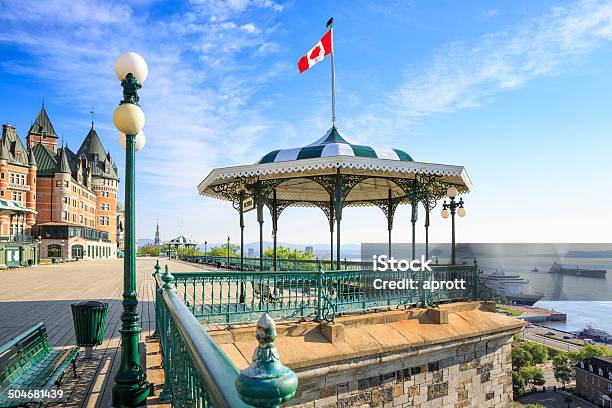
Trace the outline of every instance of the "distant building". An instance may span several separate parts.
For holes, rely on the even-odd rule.
[[[248,248],[247,251],[247,257],[250,258],[255,258],[255,252],[254,248]]]
[[[306,246],[305,249],[305,253],[308,254],[313,254],[314,252],[313,247],[311,246]]]
[[[606,407],[612,407],[612,357],[592,357],[579,362],[575,367],[576,375],[576,392],[599,406]]]
[[[36,166],[36,208],[38,212],[36,216],[35,235],[41,238],[41,257],[65,259],[83,258],[91,259],[116,257],[117,248],[117,195],[119,187],[118,171],[110,154],[106,152],[92,123],[91,127],[79,149],[74,153],[67,146],[57,147],[58,137],[43,105],[26,138],[30,159]]]
[[[158,221],[156,225],[156,230],[155,234],[154,243],[155,246],[159,246],[163,243],[161,243],[159,227]]]

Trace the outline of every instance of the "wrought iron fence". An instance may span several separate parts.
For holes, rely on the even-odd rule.
[[[162,353],[165,381],[161,399],[165,402],[171,402],[173,407],[226,407],[247,408],[250,407],[241,400],[235,388],[234,381],[240,373],[223,352],[203,329],[200,323],[176,294],[175,288],[170,279],[163,280],[164,275],[154,274],[156,281],[156,334],[159,339]]]
[[[200,321],[208,323],[227,323],[252,321],[263,312],[267,312],[274,318],[313,318],[317,320],[333,321],[336,315],[343,312],[362,310],[386,306],[429,306],[455,301],[480,299],[480,286],[478,282],[478,270],[476,265],[432,266],[432,271],[386,271],[358,270],[336,271],[295,271],[291,272],[279,271],[260,272],[254,271],[224,271],[182,272],[173,274],[178,294],[191,311]],[[432,290],[430,282],[453,282],[453,287],[446,286]],[[403,287],[396,283],[383,286],[385,282],[404,282]],[[413,289],[408,285],[413,281]]]
[[[314,260],[277,258],[276,271],[317,271],[317,262],[321,263],[323,270],[331,270],[335,269],[336,261],[324,260]],[[233,270],[241,270],[241,257],[235,257],[213,256],[193,255],[179,255],[179,259],[187,262],[215,266]],[[345,259],[340,261],[342,270],[365,270],[372,269],[372,262],[353,261]],[[258,271],[260,267],[260,258],[244,258],[244,270],[251,271]],[[263,258],[263,270],[268,271],[273,270],[274,263],[272,258]]]

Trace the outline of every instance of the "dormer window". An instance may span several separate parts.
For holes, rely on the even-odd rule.
[[[592,372],[593,372],[593,367],[590,363],[589,365],[589,371]]]
[[[598,371],[599,376],[603,376],[603,372],[602,368],[599,368]]]
[[[585,366],[584,367],[584,362],[583,363],[581,360],[580,365],[583,370]]]
[[[609,371],[608,373],[608,377],[611,381],[612,379],[612,371]]]

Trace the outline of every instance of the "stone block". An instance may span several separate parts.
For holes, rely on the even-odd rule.
[[[418,385],[410,385],[410,386],[404,388],[404,394],[408,395],[409,397],[413,397],[419,395],[420,393],[420,386]]]
[[[314,401],[314,407],[317,408],[326,408],[337,407],[337,403],[338,399],[335,395],[334,396],[326,398],[319,399]]]
[[[471,404],[469,400],[465,400],[467,401],[461,401],[454,404],[454,408],[464,408],[471,407]]]
[[[432,384],[427,386],[427,400],[429,401],[448,395],[448,382],[444,382],[442,383],[438,383]]]
[[[333,396],[337,396],[337,388],[334,386],[329,386],[322,388],[320,393],[321,397],[321,398],[325,398]]]
[[[427,317],[435,324],[447,324],[448,322],[448,310],[442,309],[433,308],[429,308],[428,310],[427,308]]]
[[[345,341],[345,337],[344,333],[345,325],[338,323],[321,323],[319,327],[321,333],[330,343],[334,344],[341,343]]]
[[[404,388],[402,383],[397,383],[393,385],[392,390],[393,397],[396,398],[404,394]]]

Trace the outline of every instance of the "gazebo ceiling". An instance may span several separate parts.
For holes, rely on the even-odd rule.
[[[330,201],[330,191],[334,190],[333,184],[340,173],[347,192],[343,206],[372,205],[378,200],[387,200],[391,191],[392,198],[405,197],[407,201],[419,189],[418,195],[422,197],[428,190],[431,198],[438,199],[444,196],[447,186],[454,185],[462,194],[471,190],[471,182],[464,167],[451,165],[416,162],[406,153],[398,149],[384,149],[354,144],[335,128],[331,128],[322,139],[310,145],[298,149],[276,150],[265,155],[255,164],[213,169],[209,174],[198,186],[199,193],[206,196],[234,201],[241,190],[248,196],[252,194],[254,184],[258,182],[273,187],[263,190],[269,199],[275,189],[277,200],[293,202],[297,205],[314,205],[318,203]]]

